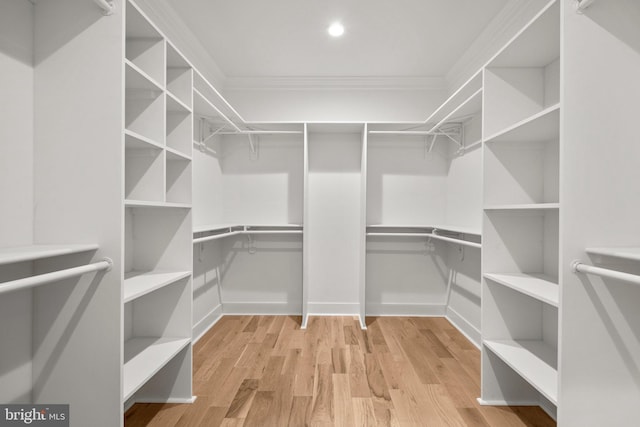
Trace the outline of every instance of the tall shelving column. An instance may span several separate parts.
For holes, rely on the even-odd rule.
[[[133,2],[126,1],[125,22],[126,45],[124,63],[125,70],[124,189],[124,243],[123,320],[124,358],[122,404],[126,407],[135,402],[192,402],[192,360],[191,339],[192,298],[191,191],[192,127],[192,70],[189,64]]]
[[[558,364],[559,246],[560,58],[560,3],[556,0],[549,3],[513,40],[490,61],[484,71],[484,121],[483,125],[484,161],[483,272],[482,308],[482,401],[487,404],[538,405],[555,417],[558,400]]]

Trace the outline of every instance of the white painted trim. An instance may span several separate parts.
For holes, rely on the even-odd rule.
[[[543,397],[541,402],[539,405],[541,409],[557,422],[557,408],[547,399]],[[547,406],[550,405],[552,406]]]
[[[226,81],[225,90],[274,90],[278,89],[303,90],[351,90],[356,89],[365,90],[447,90],[447,81],[441,77],[406,77],[400,76],[378,77],[328,77],[316,76],[312,77],[294,76],[292,77],[227,77]]]
[[[207,314],[199,321],[193,326],[192,332],[192,336],[195,337],[192,342],[194,344],[198,342],[223,316],[223,309],[222,304],[217,305],[211,312]]]
[[[190,398],[178,398],[156,399],[144,399],[134,402],[137,403],[156,403],[179,404],[190,404],[195,402],[198,396],[193,396]]]
[[[309,316],[359,316],[359,303],[332,303],[312,302],[308,302],[308,312]]]
[[[442,304],[420,304],[380,303],[366,302],[366,316],[402,316],[425,317],[445,317],[446,305]]]
[[[446,78],[451,88],[457,88],[470,76],[482,68],[491,57],[509,42],[512,36],[525,25],[539,11],[541,6],[539,0],[511,0],[505,6],[486,27],[483,31],[460,57],[446,74]]]
[[[472,343],[480,350],[482,338],[481,337],[481,331],[471,323],[459,313],[450,307],[447,307],[445,316],[448,321],[461,333]]]
[[[224,315],[290,315],[301,316],[301,302],[223,302],[223,311]]]

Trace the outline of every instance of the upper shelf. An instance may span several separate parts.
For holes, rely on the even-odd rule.
[[[453,114],[457,110],[482,89],[482,72],[478,71],[456,91],[436,110],[425,120],[425,123],[437,124]]]
[[[408,225],[390,224],[369,224],[365,227],[375,229],[434,229],[442,231],[455,233],[466,234],[481,236],[481,230],[476,228],[467,227],[451,225],[426,225],[422,224],[420,225],[412,224]]]
[[[75,244],[73,245],[37,245],[1,248],[0,249],[0,265],[4,265],[19,262],[30,261],[57,256],[67,255],[97,250],[100,246],[96,244]]]
[[[617,258],[635,261],[640,261],[640,247],[599,247],[595,248],[588,248],[585,250],[588,254],[593,255],[597,255]]]
[[[559,137],[560,104],[555,104],[521,121],[486,138],[485,142],[511,142],[515,143],[522,142],[533,142],[537,141],[542,142],[551,140]]]

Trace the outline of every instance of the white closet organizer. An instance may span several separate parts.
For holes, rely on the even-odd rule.
[[[192,247],[191,243],[192,105],[192,68],[179,52],[145,16],[133,2],[127,1],[125,13],[125,118],[124,141],[125,186],[124,215],[124,279],[123,284],[124,340],[122,401],[125,408],[136,402],[188,402],[192,401],[191,388]]]
[[[194,289],[194,336],[200,337],[222,313],[300,314],[303,300],[302,267],[304,140],[303,124],[247,123],[237,113],[202,76],[196,74],[193,88],[194,110],[194,221],[193,236],[195,284]]]
[[[482,75],[479,71],[448,98],[425,122],[396,124],[368,124],[366,155],[366,222],[367,226],[366,281],[366,313],[373,315],[446,315],[479,346],[480,340],[480,275],[481,173]]]
[[[538,404],[555,418],[558,399],[559,224],[560,80],[560,2],[552,1],[484,67],[484,194],[482,328],[483,348],[482,371],[482,402],[489,404]]]

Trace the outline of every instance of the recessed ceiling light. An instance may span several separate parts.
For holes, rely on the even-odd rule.
[[[328,29],[328,33],[333,37],[339,37],[343,35],[345,30],[343,25],[338,22],[334,22],[336,23],[331,24]]]

